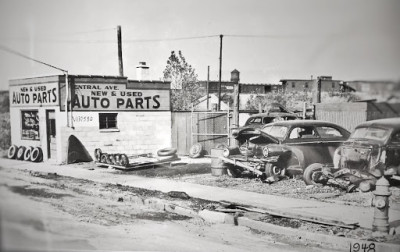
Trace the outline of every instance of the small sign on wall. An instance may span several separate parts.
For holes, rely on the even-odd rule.
[[[74,126],[87,127],[98,127],[99,125],[99,120],[98,113],[88,112],[74,112],[72,116],[72,121]]]

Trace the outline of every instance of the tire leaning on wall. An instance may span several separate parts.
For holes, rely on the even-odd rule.
[[[36,147],[32,149],[30,159],[33,162],[41,162],[43,159],[43,152],[41,148],[40,147]]]
[[[30,161],[31,155],[33,148],[34,147],[27,147],[24,153],[24,155],[23,159],[26,161]]]
[[[94,151],[95,160],[98,162],[102,161],[101,160],[102,152],[100,148],[96,148]]]
[[[15,159],[17,157],[18,147],[17,145],[11,145],[8,150],[8,151],[7,155],[9,159]]]
[[[21,160],[25,159],[24,158],[24,155],[26,148],[25,146],[20,146],[18,149],[18,150],[17,154],[16,159]]]

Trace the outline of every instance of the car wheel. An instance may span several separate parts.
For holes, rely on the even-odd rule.
[[[43,153],[41,148],[40,147],[36,147],[31,151],[30,160],[33,162],[41,162],[43,159]]]
[[[31,155],[33,148],[34,147],[27,147],[24,153],[24,155],[23,159],[26,161],[30,161]]]
[[[178,149],[172,148],[163,148],[165,149],[161,149],[157,151],[157,155],[161,157],[164,156],[170,156],[176,154],[177,150]]]
[[[284,176],[286,171],[285,168],[283,168],[274,164],[270,163],[267,163],[265,169],[265,173],[267,177],[275,176],[279,175]]]
[[[26,148],[27,147],[21,146],[20,146],[17,153],[17,157],[15,157],[19,160],[23,160],[24,159],[24,155]]]
[[[103,163],[107,163],[107,153],[102,153],[101,156],[100,162]]]
[[[95,157],[96,161],[100,162],[101,160],[101,158],[102,152],[100,148],[96,148],[94,152],[95,152]]]
[[[303,175],[303,179],[307,185],[316,185],[318,180],[322,174],[321,170],[322,172],[323,165],[319,163],[316,163],[312,164],[305,169]]]
[[[192,158],[197,158],[201,157],[203,151],[203,147],[200,143],[196,143],[198,144],[194,144],[190,149],[189,152],[189,156]]]
[[[18,146],[14,145],[12,145],[9,147],[8,154],[8,158],[11,159],[15,159],[17,155],[18,150]]]
[[[125,154],[121,154],[120,159],[120,165],[127,167],[129,164],[129,160],[127,155]]]

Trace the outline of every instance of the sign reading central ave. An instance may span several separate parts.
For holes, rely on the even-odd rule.
[[[72,109],[77,111],[78,110],[160,110],[170,110],[170,94],[169,90],[146,90],[126,89],[125,84],[115,84],[111,85],[97,84],[75,84],[75,93],[72,99]]]

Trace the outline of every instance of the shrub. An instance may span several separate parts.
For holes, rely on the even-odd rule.
[[[5,150],[8,149],[11,144],[11,137],[10,120],[10,116],[9,112],[5,113],[0,113],[0,148],[1,150]]]

